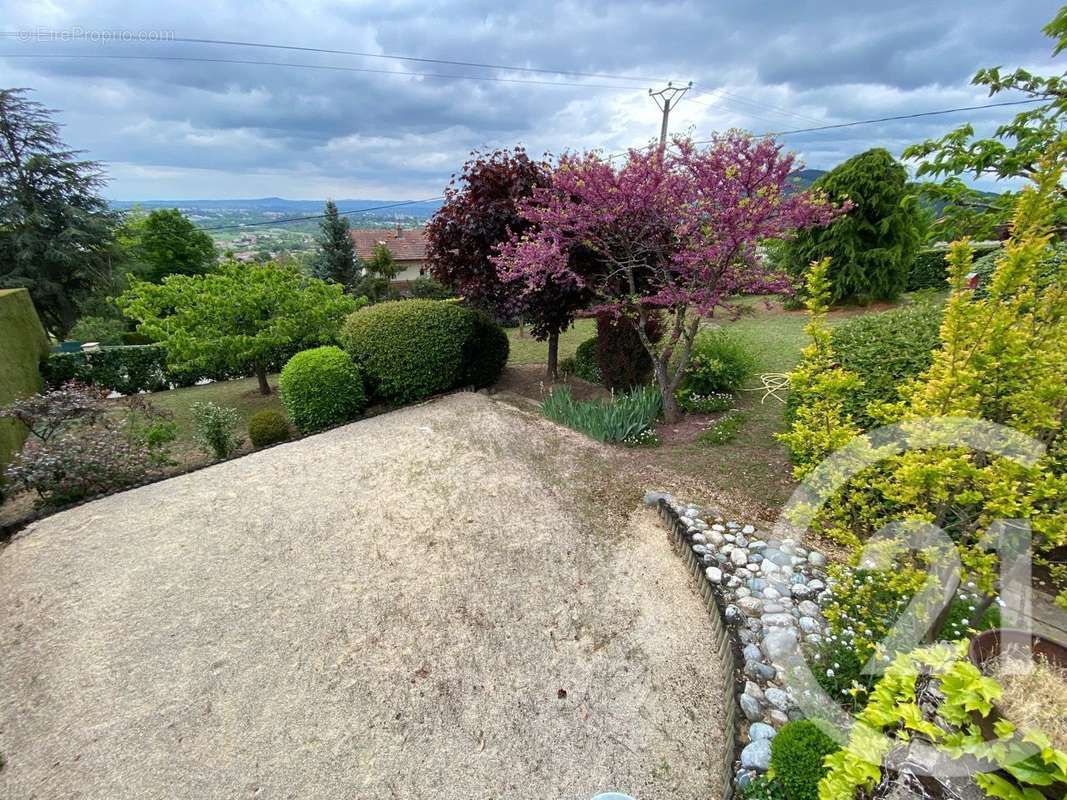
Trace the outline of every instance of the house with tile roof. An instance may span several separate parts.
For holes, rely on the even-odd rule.
[[[350,231],[357,255],[361,259],[370,259],[377,245],[384,245],[392,255],[400,270],[394,280],[395,284],[406,284],[425,273],[426,247],[424,230],[420,228],[404,228],[397,224],[395,228],[373,229],[354,229]]]

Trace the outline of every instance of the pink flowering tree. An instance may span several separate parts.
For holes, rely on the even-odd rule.
[[[588,291],[595,305],[594,312],[630,316],[653,363],[655,379],[662,396],[665,419],[672,422],[679,417],[675,394],[684,374],[700,322],[741,293],[780,292],[789,288],[784,276],[768,273],[755,254],[760,240],[787,237],[795,230],[826,224],[843,211],[821,195],[788,190],[788,177],[796,166],[774,141],[734,132],[717,137],[707,149],[698,149],[689,139],[677,138],[669,152],[630,150],[626,163],[617,170],[597,153],[563,155],[553,173],[550,186],[536,190],[521,206],[521,215],[532,224],[525,233],[502,246],[496,260],[501,279],[524,293],[543,292],[548,283]],[[668,332],[657,345],[648,334],[651,310],[660,308],[667,314]],[[579,249],[592,257],[576,259],[570,256]]]

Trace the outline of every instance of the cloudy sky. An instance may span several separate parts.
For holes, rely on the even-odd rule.
[[[735,125],[760,133],[989,102],[969,81],[978,67],[998,64],[1061,72],[1040,29],[1059,7],[1053,0],[808,0],[610,2],[378,0],[371,2],[163,2],[138,0],[0,0],[5,37],[0,37],[0,85],[32,87],[38,100],[58,110],[69,144],[108,164],[108,196],[116,199],[261,197],[410,199],[434,197],[472,149],[522,143],[535,153],[599,147],[611,153],[658,135],[660,116],[646,90],[669,79],[695,84],[671,118],[671,131],[704,137]],[[827,168],[873,145],[899,153],[906,145],[968,121],[987,131],[1017,110],[1006,108],[782,137],[809,167]],[[596,74],[609,77],[481,68],[343,54],[173,41],[173,37],[228,40]],[[124,30],[121,42],[107,34]]]

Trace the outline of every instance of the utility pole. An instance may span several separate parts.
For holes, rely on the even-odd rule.
[[[684,87],[675,87],[669,81],[667,87],[656,92],[649,88],[649,95],[661,110],[663,115],[660,135],[659,152],[661,157],[665,150],[668,127],[668,121],[671,108],[676,105],[678,101],[692,86],[692,80]]]

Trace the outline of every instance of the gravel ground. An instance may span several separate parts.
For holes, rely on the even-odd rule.
[[[482,395],[458,394],[88,504],[38,522],[0,553],[0,750],[8,761],[0,776],[1,798],[361,798],[585,798],[610,788],[629,792],[640,800],[702,798],[718,794],[722,740],[719,666],[706,638],[706,614],[652,512],[636,511],[621,525],[575,488],[597,480],[598,446]]]

